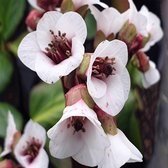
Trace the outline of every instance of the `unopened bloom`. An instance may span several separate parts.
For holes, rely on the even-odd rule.
[[[24,133],[18,142],[14,150],[14,153],[16,158],[21,165],[26,168],[48,168],[48,162],[49,162],[47,154],[45,150],[43,149],[45,144],[46,136],[46,132],[44,128],[38,124],[33,122],[31,119],[27,124],[24,130]]]
[[[121,130],[117,129],[117,133],[118,134],[114,135],[107,134],[109,140],[111,145],[106,149],[105,155],[103,159],[98,166],[98,168],[119,168],[123,165],[128,162],[142,162],[142,156],[138,149],[128,140]]]
[[[64,110],[63,116],[62,117],[58,123],[51,128],[48,132],[48,136],[50,139],[50,144],[49,146],[51,155],[55,157],[60,159],[72,156],[71,157],[81,164],[88,166],[96,166],[102,159],[104,155],[105,149],[109,144],[107,137],[102,128],[100,123],[97,118],[96,113],[86,105],[84,101],[81,99],[76,103],[70,106],[67,106]]]
[[[84,52],[84,48],[83,44],[86,38],[86,32],[87,34],[86,26],[84,21],[80,15],[74,12],[68,12],[64,14],[54,11],[48,12],[44,14],[42,18],[38,22],[36,31],[29,33],[22,41],[18,49],[18,55],[22,62],[28,67],[32,70],[37,72],[38,76],[47,83],[53,83],[60,79],[62,76],[66,76],[76,68],[78,67],[82,60]]]
[[[93,6],[90,6],[91,13],[92,13],[96,20],[97,26],[97,31],[102,31],[106,37],[107,37],[113,33],[114,36],[117,34],[123,25],[123,21],[121,13],[119,13],[116,9],[111,7],[109,8],[104,9],[103,11],[99,11],[96,7],[92,5]]]
[[[149,63],[149,69],[145,72],[142,74],[143,80],[142,80],[144,88],[146,88],[146,89],[155,84],[160,80],[160,74],[157,68],[156,67],[155,63],[154,62],[150,60]]]
[[[154,13],[150,12],[146,6],[142,6],[141,10],[140,8],[140,13],[146,17],[147,19],[147,24],[146,28],[149,35],[149,39],[147,43],[145,45],[143,49],[140,50],[145,51],[146,51],[150,49],[150,47],[154,45],[157,42],[163,37],[163,32],[161,28],[160,21],[160,20]]]
[[[116,115],[120,112],[124,105],[128,97],[129,92],[130,88],[130,78],[127,70],[125,66],[126,66],[128,57],[128,53],[126,44],[123,42],[118,40],[114,40],[112,41],[105,41],[100,43],[93,54],[91,56],[90,63],[88,69],[86,73],[87,77],[87,85],[88,91],[91,96],[99,108],[100,108],[107,113],[111,115]]]
[[[17,130],[13,115],[12,116],[11,112],[8,112],[8,124],[6,134],[4,147],[4,151],[2,152],[0,156],[2,157],[10,153],[10,151],[11,153],[13,149],[12,148],[14,141],[14,137],[18,131]]]

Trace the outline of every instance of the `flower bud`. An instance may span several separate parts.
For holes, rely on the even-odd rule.
[[[109,115],[102,110],[97,106],[96,107],[95,105],[94,110],[96,113],[100,122],[101,122],[102,126],[104,130],[107,134],[116,135],[117,133],[117,129],[116,124],[114,120],[116,119],[110,115]]]
[[[80,66],[77,71],[77,74],[81,79],[86,80],[86,73],[89,66],[90,61],[91,53],[85,53],[84,58],[83,56],[82,64],[81,62]]]
[[[94,102],[89,94],[87,89],[86,86],[87,85],[82,84],[78,84],[80,85],[77,85],[69,90],[65,95],[66,101],[66,106],[70,106],[74,104],[80,100],[82,99],[90,108],[93,108],[95,103]]]
[[[36,27],[39,20],[43,15],[43,13],[39,11],[34,9],[35,10],[32,10],[29,14],[26,19],[26,24],[29,29],[33,31],[36,30]]]
[[[8,159],[1,161],[0,162],[0,168],[14,168],[14,166],[12,160],[6,160]]]
[[[148,71],[150,66],[149,63],[149,58],[145,53],[140,51],[141,52],[137,52],[136,54],[136,58],[134,59],[137,59],[137,65],[136,65],[138,69],[142,72],[144,72]]]
[[[130,23],[127,21],[123,27],[120,31],[118,37],[119,39],[123,41],[129,46],[130,46],[136,37],[137,36],[137,32],[136,28],[134,24]]]

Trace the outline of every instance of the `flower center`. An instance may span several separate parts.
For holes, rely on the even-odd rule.
[[[38,154],[41,147],[42,146],[38,139],[35,139],[34,137],[30,140],[32,141],[27,142],[27,147],[25,148],[24,149],[22,153],[21,152],[22,156],[26,156],[27,158],[28,163],[32,163],[34,159],[35,159]]]
[[[74,127],[74,133],[77,132],[79,132],[81,130],[83,132],[85,132],[85,130],[84,126],[85,120],[87,118],[83,117],[71,117],[70,120],[70,122],[67,126],[68,129],[70,126]]]
[[[37,0],[37,5],[41,8],[47,11],[55,10],[56,7],[60,7],[62,2],[62,0]]]
[[[71,41],[70,43],[66,37],[66,33],[60,33],[62,32],[58,31],[58,36],[57,34],[56,36],[52,30],[50,30],[51,36],[52,34],[52,39],[51,43],[49,43],[47,48],[46,49],[46,55],[51,59],[57,64],[58,64],[64,60],[70,57],[71,55]]]
[[[116,69],[114,67],[115,62],[115,58],[108,58],[108,56],[104,58],[98,57],[96,58],[93,64],[92,69],[92,76],[96,77],[97,78],[102,80],[106,79],[109,75],[115,75],[114,71],[116,71]]]

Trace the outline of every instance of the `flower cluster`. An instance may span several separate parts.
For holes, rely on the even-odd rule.
[[[21,42],[18,49],[18,55],[20,59],[27,67],[36,72],[43,81],[49,84],[55,83],[61,79],[65,93],[66,105],[61,118],[47,133],[50,140],[49,147],[52,156],[59,159],[71,157],[82,165],[91,166],[98,166],[98,168],[118,168],[127,162],[142,162],[142,155],[138,150],[116,126],[115,117],[122,109],[128,98],[131,85],[130,76],[126,65],[133,64],[143,75],[143,86],[147,88],[156,83],[161,78],[155,65],[145,53],[152,46],[162,38],[163,34],[158,17],[152,13],[144,5],[139,12],[135,6],[132,0],[129,0],[129,9],[122,14],[114,8],[108,6],[98,0],[86,0],[88,1],[76,0],[65,1],[59,0],[29,0],[29,2],[35,9],[31,12],[26,21],[28,26],[31,31]],[[14,149],[15,156],[21,164],[25,167],[32,164],[32,167],[47,167],[48,163],[48,159],[43,149],[45,140],[45,132],[42,128],[30,121],[29,121],[22,136]],[[97,22],[97,31],[94,40],[93,48],[94,52],[86,51],[84,46],[87,35],[87,27],[84,19],[89,10]],[[101,11],[92,4],[98,4],[104,9]],[[15,134],[16,130],[13,126],[11,134]],[[12,139],[8,138],[7,144],[11,143]],[[11,148],[6,148],[6,153],[10,152]],[[32,133],[31,129],[37,131],[37,134]],[[33,128],[34,127],[39,127],[39,131]],[[43,158],[43,164],[39,161]]]

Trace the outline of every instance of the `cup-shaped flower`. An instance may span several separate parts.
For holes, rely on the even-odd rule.
[[[12,147],[12,146],[14,142],[14,137],[17,132],[18,132],[16,128],[16,124],[15,123],[14,118],[11,112],[8,112],[8,124],[6,134],[4,146],[4,150],[0,155],[2,157],[8,154],[13,150]]]
[[[123,18],[121,14],[121,13],[118,12],[115,8],[111,7],[107,8],[102,11],[99,11],[95,6],[91,5],[90,8],[91,12],[95,18],[96,19],[97,27],[97,31],[102,31],[106,37],[107,37],[113,33],[114,35],[115,36],[119,31],[123,25]]]
[[[157,68],[156,67],[155,63],[154,62],[150,60],[149,63],[149,69],[145,72],[142,74],[143,79],[142,82],[145,89],[146,87],[146,89],[155,84],[160,80],[160,74]]]
[[[143,35],[144,36],[148,36],[147,30],[146,29],[147,21],[146,17],[139,12],[138,11],[133,1],[134,0],[128,0],[129,4],[129,9],[122,14],[123,18],[124,23],[125,22],[127,21],[135,26],[138,33],[139,34]]]
[[[47,83],[54,83],[62,77],[68,75],[72,71],[79,66],[83,58],[84,48],[83,44],[86,38],[87,31],[86,26],[84,21],[80,15],[74,12],[68,12],[64,14],[54,11],[46,12],[43,16],[38,22],[36,31],[29,33],[21,42],[18,49],[18,55],[21,61],[28,67],[32,70],[35,71],[42,80]]]
[[[111,144],[106,150],[104,157],[100,164],[99,163],[98,168],[119,168],[123,165],[128,162],[141,162],[142,160],[142,156],[138,149],[129,141],[121,130],[117,129],[117,133],[116,135],[112,135],[108,134],[107,135]]]
[[[72,0],[73,3],[76,10],[85,5],[89,5],[89,6],[93,4],[97,4],[103,7],[103,8],[107,8],[108,6],[104,3],[99,0]]]
[[[146,6],[142,6],[141,10],[140,8],[140,13],[146,17],[147,19],[147,28],[146,26],[147,31],[149,34],[149,39],[147,43],[145,45],[143,49],[141,49],[142,51],[146,51],[150,49],[151,45],[152,46],[157,42],[163,37],[163,32],[160,24],[160,20],[154,13],[150,12]]]
[[[21,165],[26,168],[48,168],[48,162],[49,164],[48,156],[46,152],[43,148],[45,144],[46,136],[46,132],[44,128],[40,125],[39,124],[34,122],[31,119],[27,124],[24,130],[24,133],[18,142],[14,150],[14,153],[16,158]]]
[[[88,166],[96,166],[102,159],[104,155],[105,149],[108,145],[109,147],[109,142],[106,135],[103,130],[100,123],[97,118],[96,113],[86,105],[84,101],[81,99],[76,103],[71,106],[67,106],[64,110],[63,116],[62,117],[48,132],[48,136],[50,139],[50,143],[49,147],[51,155],[55,157],[60,159],[72,156],[71,157],[81,164]]]
[[[120,112],[124,105],[126,100],[127,100],[130,88],[130,78],[127,70],[125,66],[126,66],[128,57],[128,53],[126,44],[123,42],[118,40],[114,40],[112,41],[105,41],[100,43],[93,54],[91,56],[90,63],[88,69],[86,73],[87,77],[87,85],[88,91],[91,96],[99,108],[100,108],[105,112],[113,116],[117,115]]]

